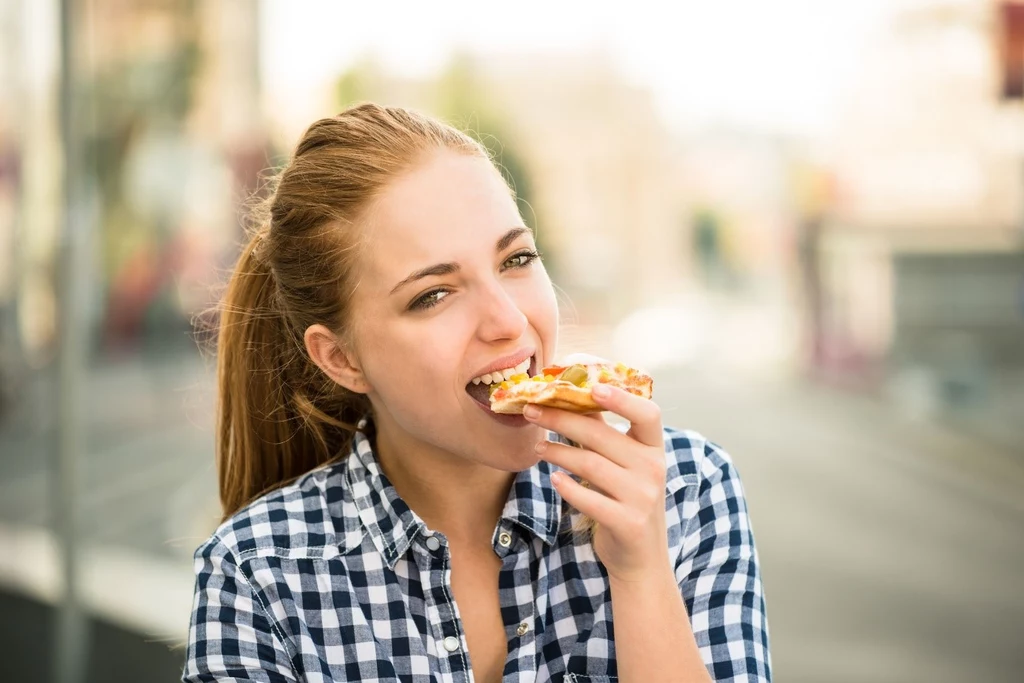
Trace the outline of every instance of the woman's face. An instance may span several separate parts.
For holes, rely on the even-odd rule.
[[[487,159],[443,151],[432,155],[412,171],[393,182],[372,209],[367,224],[367,240],[352,301],[352,349],[368,385],[379,434],[393,443],[443,452],[508,471],[520,471],[538,462],[532,447],[543,433],[520,416],[499,416],[489,411],[485,381],[475,386],[472,379],[529,361],[529,373],[551,362],[556,343],[558,311],[552,284],[536,253],[534,238],[525,226],[502,178]]]

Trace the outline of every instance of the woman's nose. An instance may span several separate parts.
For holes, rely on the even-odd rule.
[[[495,287],[481,301],[482,312],[479,330],[480,337],[486,341],[491,341],[505,339],[517,339],[525,332],[527,325],[527,317],[520,309],[514,299],[502,287]]]

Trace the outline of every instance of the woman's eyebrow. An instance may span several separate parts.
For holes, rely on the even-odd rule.
[[[445,262],[436,264],[417,270],[401,281],[389,293],[393,294],[405,286],[424,277],[454,274],[460,270],[459,264],[452,262]],[[531,232],[528,228],[520,226],[512,229],[505,233],[496,243],[496,251],[500,252],[508,248],[522,234]]]
[[[460,271],[460,266],[456,263],[450,262],[446,262],[432,265],[416,271],[401,281],[391,290],[390,294],[393,294],[403,287],[417,280],[430,276],[445,275],[454,273]]]
[[[520,236],[524,233],[530,232],[528,228],[520,226],[511,229],[499,239],[496,245],[496,251],[499,252],[503,251],[507,248]]]

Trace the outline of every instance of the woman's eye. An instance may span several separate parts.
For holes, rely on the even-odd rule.
[[[541,255],[537,252],[532,250],[518,253],[506,260],[504,266],[507,268],[523,268],[529,265]]]
[[[419,310],[428,309],[436,305],[451,292],[447,290],[441,289],[437,289],[426,293],[414,301],[410,308]]]
[[[409,306],[409,310],[424,310],[429,309],[437,305],[452,292],[444,288],[438,288],[425,293],[413,301]],[[526,250],[513,255],[503,262],[503,270],[528,268],[535,260],[540,259],[540,254],[533,250]]]

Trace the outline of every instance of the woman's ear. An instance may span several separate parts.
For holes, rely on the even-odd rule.
[[[355,393],[365,394],[370,390],[370,386],[362,372],[357,360],[351,350],[344,345],[337,335],[322,324],[316,324],[309,327],[303,336],[306,349],[312,361],[335,382]]]

